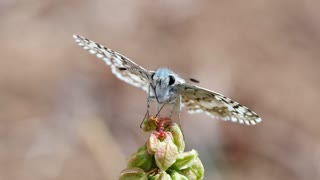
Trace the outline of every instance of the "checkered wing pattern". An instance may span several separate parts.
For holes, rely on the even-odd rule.
[[[193,85],[185,84],[178,84],[174,89],[175,93],[181,95],[183,104],[187,109],[190,113],[195,113],[204,112],[209,115],[223,120],[228,121],[249,125],[254,125],[261,122],[261,118],[254,112],[250,110],[246,107],[218,93],[199,87]]]
[[[151,80],[151,72],[138,65],[126,57],[117,52],[103,46],[95,42],[78,35],[73,35],[74,38],[78,45],[89,51],[92,54],[96,55],[96,57],[103,60],[107,65],[111,67],[112,73],[116,75],[120,79],[132,85],[140,88],[148,92],[149,85]]]

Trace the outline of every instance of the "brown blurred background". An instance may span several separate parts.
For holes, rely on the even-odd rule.
[[[79,34],[120,52],[146,68],[153,69],[162,66],[170,67],[184,77],[192,77],[200,80],[200,86],[217,91],[251,108],[263,118],[263,122],[257,126],[249,127],[211,119],[204,115],[192,115],[182,112],[182,122],[188,150],[197,149],[205,167],[205,179],[282,179],[320,179],[320,123],[319,119],[320,81],[320,2],[308,0],[302,1],[293,0],[223,1],[160,0],[156,1],[142,0],[138,1],[122,0],[118,1],[100,0],[91,1],[35,0],[0,0],[0,180],[12,180],[117,179],[120,171],[125,168],[127,158],[145,142],[149,135],[140,131],[139,124],[146,110],[146,94],[139,89],[126,84],[115,77],[104,63],[77,46],[72,37],[73,34]]]

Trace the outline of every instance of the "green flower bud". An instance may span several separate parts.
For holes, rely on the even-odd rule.
[[[194,161],[198,156],[198,155],[197,151],[193,150],[190,150],[192,151],[180,153],[177,158],[176,162],[173,164],[173,168],[177,170],[180,170],[188,168],[192,166],[194,162]]]
[[[198,178],[197,177],[194,173],[194,172],[189,168],[182,170],[181,173],[182,174],[188,178],[190,180],[196,180],[200,179]]]
[[[204,173],[204,169],[202,164],[199,158],[197,157],[193,162],[193,164],[189,168],[181,170],[180,172],[189,179],[196,180],[203,179]]]
[[[147,176],[143,170],[139,168],[129,168],[127,169],[126,169],[121,172],[119,180],[146,180],[148,179]]]
[[[202,163],[200,159],[199,158],[198,156],[193,163],[191,167],[193,171],[196,175],[198,178],[198,179],[202,179],[204,175],[204,168]]]
[[[150,154],[154,154],[157,150],[160,144],[160,141],[155,133],[152,133],[150,136],[148,141],[147,142],[147,150]]]
[[[156,163],[160,170],[164,171],[166,170],[175,162],[178,155],[178,150],[177,146],[173,143],[173,138],[170,132],[165,132],[165,138],[163,142],[160,142],[160,143],[155,153],[155,159]]]
[[[185,144],[183,134],[181,130],[179,125],[175,123],[173,123],[169,126],[169,130],[172,134],[174,141],[175,144],[178,148],[179,153],[183,152],[185,148]]]
[[[136,153],[132,155],[128,161],[128,168],[138,167],[144,170],[144,171],[148,171],[153,167],[155,166],[153,159],[153,155],[149,153],[148,153],[146,144],[140,148],[139,149]]]
[[[154,180],[195,180],[202,179],[204,175],[204,168],[198,156],[198,152],[194,150],[187,152],[183,152],[185,148],[185,144],[182,132],[179,125],[172,123],[171,119],[167,118],[158,118],[150,117],[143,122],[143,129],[146,131],[153,131],[145,145],[139,148],[137,152],[132,155],[129,159],[127,169],[121,172],[120,180],[145,180],[149,179]]]
[[[160,172],[160,173],[156,175],[149,179],[154,180],[172,180],[171,176],[164,171]]]
[[[187,180],[189,179],[185,176],[175,171],[171,171],[171,174],[170,172],[172,180]]]
[[[152,131],[156,129],[157,124],[154,118],[152,117],[147,118],[149,119],[144,119],[143,123],[143,127],[141,128],[146,132],[148,132]]]

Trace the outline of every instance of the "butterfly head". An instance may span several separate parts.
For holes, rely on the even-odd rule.
[[[166,68],[160,68],[155,72],[153,73],[151,77],[152,79],[152,84],[155,95],[156,96],[159,103],[164,103],[169,101],[175,98],[176,97],[175,93],[171,92],[172,87],[179,83],[182,83],[182,79],[178,77],[175,73],[170,70]]]

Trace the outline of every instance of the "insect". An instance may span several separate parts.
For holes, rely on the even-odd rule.
[[[110,66],[112,73],[120,79],[132,85],[140,88],[147,92],[147,112],[146,117],[149,113],[150,101],[155,101],[163,107],[166,104],[177,104],[180,112],[181,106],[185,107],[190,113],[196,113],[203,112],[213,117],[228,121],[249,125],[254,125],[262,121],[262,120],[255,112],[223,95],[197,86],[189,84],[175,73],[169,69],[165,68],[159,68],[155,71],[150,71],[140,66],[121,54],[88,39],[77,35],[73,35],[78,45],[89,51],[91,54],[95,54],[98,58],[102,59],[106,64]],[[196,80],[192,79],[190,80],[196,82]]]

